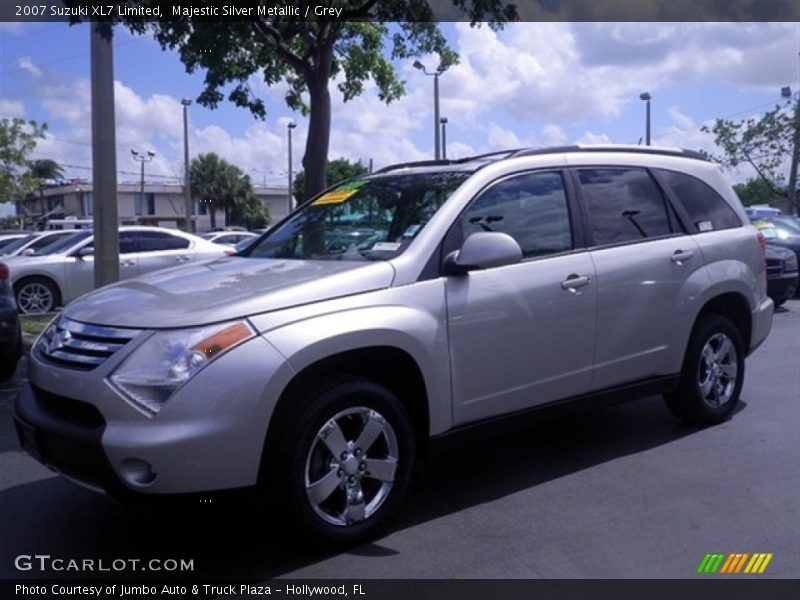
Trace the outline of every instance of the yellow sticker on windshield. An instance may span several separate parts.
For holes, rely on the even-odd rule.
[[[338,204],[344,202],[352,196],[358,191],[357,189],[347,190],[340,189],[340,190],[331,191],[325,194],[313,202],[312,204],[316,206],[321,205]]]

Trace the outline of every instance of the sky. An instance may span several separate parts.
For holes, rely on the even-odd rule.
[[[713,136],[700,130],[716,118],[744,119],[775,107],[783,85],[800,92],[800,23],[515,23],[498,32],[462,23],[441,23],[442,30],[461,61],[440,77],[441,115],[447,117],[447,157],[462,157],[495,150],[574,143],[638,143],[645,134],[645,107],[638,94],[651,93],[653,144],[714,151]],[[21,117],[49,124],[47,138],[39,142],[32,158],[51,158],[63,165],[68,178],[91,178],[91,150],[89,30],[86,24],[0,22],[0,118]],[[181,182],[183,167],[182,97],[196,98],[202,90],[203,72],[187,74],[176,53],[162,50],[149,36],[134,36],[118,28],[114,40],[118,181],[138,181],[138,164],[131,159],[130,149],[155,151],[156,157],[146,168],[148,182]],[[373,162],[376,169],[392,163],[433,158],[433,80],[412,67],[413,59],[394,62],[408,94],[386,106],[368,84],[363,95],[345,104],[334,86],[330,157]],[[190,155],[214,151],[249,174],[257,185],[285,186],[287,167],[287,123],[294,119],[294,165],[301,164],[307,129],[307,118],[285,107],[285,84],[268,87],[256,77],[250,87],[267,102],[267,119],[258,121],[246,110],[224,101],[215,111],[193,104],[190,108]],[[435,56],[420,58],[430,69],[439,64]],[[746,170],[730,174],[739,181],[750,175]]]

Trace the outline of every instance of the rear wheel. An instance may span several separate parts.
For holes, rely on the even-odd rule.
[[[322,386],[316,393],[311,393],[307,404],[291,422],[278,424],[280,432],[272,453],[265,455],[264,461],[275,466],[264,471],[272,474],[261,484],[266,490],[276,492],[282,514],[288,514],[307,539],[328,545],[352,543],[370,536],[397,510],[407,490],[415,454],[414,436],[410,418],[403,404],[390,390],[374,382],[359,379]]]
[[[721,422],[733,411],[738,401],[744,377],[744,346],[739,331],[729,319],[718,315],[706,315],[698,324],[690,341],[683,367],[680,385],[676,391],[665,396],[667,406],[674,415],[685,422],[702,425],[709,425]]]

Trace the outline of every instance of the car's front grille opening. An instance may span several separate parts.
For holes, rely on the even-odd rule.
[[[87,429],[93,429],[105,426],[105,421],[98,409],[94,406],[85,402],[69,398],[32,386],[37,401],[42,410],[50,417],[64,423]]]
[[[39,357],[61,366],[83,370],[91,370],[102,364],[128,342],[141,332],[141,330],[100,326],[82,323],[61,317],[48,327],[35,349]]]

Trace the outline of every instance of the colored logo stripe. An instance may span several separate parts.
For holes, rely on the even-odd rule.
[[[764,573],[773,556],[773,553],[732,553],[728,554],[720,553],[707,553],[697,568],[697,573],[710,574],[719,572],[721,574],[733,574],[743,572],[747,574],[759,574]]]

